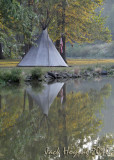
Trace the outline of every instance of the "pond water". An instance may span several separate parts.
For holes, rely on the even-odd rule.
[[[95,160],[99,159],[112,160],[114,157],[114,145],[113,141],[114,127],[114,78],[95,78],[97,79],[87,80],[78,79],[76,80],[70,80],[66,82],[58,82],[50,84],[29,84],[21,86],[13,86],[2,88],[0,88],[0,160],[73,160],[71,159],[80,160]]]

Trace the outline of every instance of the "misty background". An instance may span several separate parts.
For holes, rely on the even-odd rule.
[[[105,0],[104,7],[103,5],[104,10],[102,11],[102,15],[103,17],[107,17],[106,22],[106,26],[110,29],[112,36],[112,42],[110,43],[103,42],[99,41],[89,44],[86,43],[82,44],[78,44],[76,43],[72,45],[68,43],[67,43],[66,47],[66,51],[67,57],[74,58],[114,58],[114,0]]]

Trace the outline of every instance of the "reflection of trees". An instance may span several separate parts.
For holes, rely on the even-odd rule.
[[[5,88],[3,90],[3,87],[0,91],[1,96],[0,97],[0,136],[6,134],[7,130],[11,130],[11,129],[16,123],[16,121],[19,117],[22,111],[22,107],[21,103],[23,99],[23,90],[18,87],[14,86],[10,86]]]
[[[110,85],[105,85],[100,91],[92,90],[86,93],[80,93],[82,92],[74,93],[70,93],[66,95],[65,88],[64,85],[63,90],[54,101],[53,103],[48,117],[43,115],[41,111],[35,105],[32,101],[32,107],[33,106],[30,110],[26,110],[26,105],[31,106],[29,96],[25,104],[25,109],[19,120],[17,122],[12,130],[8,132],[6,136],[1,137],[1,141],[0,146],[2,146],[2,153],[7,153],[5,157],[6,160],[11,158],[21,160],[38,160],[41,158],[48,159],[48,156],[44,157],[44,152],[47,146],[51,149],[56,149],[58,146],[62,154],[60,159],[69,159],[69,157],[64,157],[63,152],[63,147],[67,147],[78,146],[79,148],[83,148],[83,145],[90,142],[94,144],[93,139],[96,139],[96,135],[102,122],[99,115],[99,118],[96,113],[101,110],[104,105],[103,99],[109,96],[110,92]],[[112,137],[103,137],[98,140],[97,144],[102,146],[107,145],[112,145]],[[82,160],[82,159],[87,160],[91,159],[91,156],[88,157],[80,156],[79,157],[75,157],[75,159]],[[59,100],[63,92],[63,101]],[[5,152],[4,151],[5,148]]]
[[[89,137],[90,135],[91,139],[95,138],[96,134],[99,130],[99,127],[102,123],[101,119],[96,116],[96,113],[101,110],[101,109],[104,105],[104,98],[109,96],[111,88],[112,87],[108,84],[106,84],[100,91],[92,90],[88,91],[90,92],[84,93],[79,92],[77,93],[71,93],[67,95],[66,100],[66,106],[64,109],[61,107],[60,100],[58,99],[56,99],[57,106],[59,106],[58,113],[58,118],[57,117],[55,118],[57,111],[51,110],[53,113],[54,111],[54,117],[52,118],[58,119],[58,126],[56,129],[58,134],[56,136],[58,137],[59,143],[58,145],[58,141],[55,142],[55,146],[60,146],[58,147],[62,148],[66,146],[70,146],[71,148],[71,145],[76,146],[76,142],[79,147],[83,148],[84,141],[85,137],[86,139],[89,143]],[[108,138],[107,138],[108,143],[107,144],[110,142]],[[80,141],[79,143],[78,145],[78,141]],[[52,107],[53,109],[55,108],[53,107]],[[79,159],[79,157],[76,158]],[[111,141],[112,143],[112,138]]]
[[[23,88],[20,86],[7,86],[9,87],[1,88],[0,93],[0,124],[0,135],[2,135],[6,134],[7,130],[11,129],[19,120],[23,112],[24,110],[25,112],[25,105],[26,103],[29,107],[29,110],[32,110],[33,105],[33,101],[31,97],[28,94],[28,102],[26,99],[26,93],[25,91],[23,95],[23,92],[24,88]],[[40,92],[43,84],[35,83],[30,84],[33,86],[33,90]],[[37,85],[39,86],[37,90],[35,87],[35,85]],[[23,103],[24,100],[24,105]]]
[[[2,97],[0,94],[0,108],[1,110],[1,105]]]
[[[0,113],[0,146],[2,146],[3,150],[7,151],[7,155],[5,151],[4,155],[6,155],[6,159],[12,159],[12,157],[15,159],[17,159],[16,155],[20,155],[21,156],[20,152],[24,153],[24,150],[23,150],[26,145],[26,143],[31,143],[32,139],[32,134],[36,132],[34,124],[35,126],[35,123],[37,127],[36,120],[37,119],[38,119],[37,115],[35,118],[35,111],[36,110],[32,109],[32,102],[30,101],[30,97],[28,97],[28,101],[26,98],[25,100],[26,94],[25,92],[23,93],[24,88],[18,88],[20,87],[15,88],[11,87],[0,91],[1,97],[2,99]],[[33,85],[33,89],[37,92],[41,91],[41,84],[40,87],[36,90],[36,89]],[[24,105],[26,104],[28,107],[28,108]],[[32,110],[31,112],[29,111]],[[32,114],[30,113],[33,112]]]

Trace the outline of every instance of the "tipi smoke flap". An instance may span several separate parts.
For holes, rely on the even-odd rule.
[[[19,66],[29,67],[30,66],[61,66],[66,67],[68,66],[63,59],[60,54],[55,47],[53,43],[48,34],[47,29],[44,29],[42,33],[39,38],[36,42],[36,46],[31,47],[31,48],[18,65]]]

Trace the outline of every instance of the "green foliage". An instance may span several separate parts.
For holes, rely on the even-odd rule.
[[[0,2],[0,43],[2,43],[3,47],[3,52],[5,53],[9,53],[11,48],[16,43],[15,39],[14,35],[15,37],[15,32],[13,27],[12,29],[12,24],[15,23],[13,19],[12,20],[12,15],[14,15],[13,9],[15,5],[15,7],[18,5],[17,2],[13,2],[13,4],[11,1],[7,0],[6,1],[2,0]]]
[[[0,73],[0,80],[3,84],[3,82],[6,83],[20,83],[21,79],[21,70],[19,69],[12,69],[11,71],[1,72]]]
[[[43,87],[43,86],[42,82],[37,81],[33,81],[31,82],[32,90],[35,92],[33,93],[38,93],[42,91]],[[39,87],[36,87],[37,86]]]
[[[20,82],[21,78],[21,70],[19,69],[12,69],[11,72],[12,79],[10,80],[13,82]]]
[[[75,42],[74,41],[79,43],[88,42],[90,43],[95,41],[96,40],[110,41],[111,40],[110,36],[110,31],[104,26],[105,22],[105,18],[102,17],[101,14],[102,9],[100,8],[103,4],[103,0],[95,1],[90,0],[86,1],[85,0],[81,1],[80,0],[74,1],[72,1],[68,0],[68,4],[67,5],[66,1],[62,0],[63,1],[58,2],[58,5],[56,9],[56,15],[55,19],[51,22],[50,30],[50,34],[56,31],[56,33],[54,37],[53,35],[51,36],[55,39],[54,40],[61,37],[61,34],[65,35],[66,39],[66,41],[68,41],[71,43]],[[96,9],[98,9],[101,11],[97,11],[96,13]]]
[[[38,22],[37,18],[38,20],[37,16],[33,10],[33,7],[29,7],[25,0],[21,5],[17,0],[12,1],[6,0],[8,1],[1,0],[0,3],[0,43],[2,43],[3,47],[3,51],[5,56],[7,57],[16,58],[20,53],[24,52],[24,45],[32,43],[31,38],[34,30],[32,26],[33,26]],[[12,54],[13,51],[13,56]]]
[[[93,68],[89,67],[85,70],[92,72],[90,71],[93,71]]]
[[[31,71],[31,77],[33,80],[40,79],[42,77],[42,73],[41,69],[35,68]]]
[[[78,57],[85,58],[103,58],[101,59],[108,58],[113,58],[114,56],[114,41],[110,42],[112,43],[105,43],[97,42],[99,43],[89,44],[85,43],[81,45],[76,43],[72,46],[68,43],[67,42],[66,49],[66,53],[68,57],[73,57],[80,58]]]
[[[92,42],[98,39],[102,40],[107,42],[111,40],[110,35],[110,31],[105,25],[105,18],[101,17],[101,12],[99,8],[103,5],[103,0],[87,0],[89,1],[84,0],[80,1],[80,0],[75,1],[65,0],[50,0],[46,1],[44,0],[34,1],[30,0],[30,1],[25,0],[21,1],[16,0],[10,1],[12,0],[1,0],[0,3],[0,43],[2,44],[3,48],[4,55],[7,57],[11,57],[16,58],[23,55],[26,51],[25,47],[28,50],[36,36],[33,35],[39,35],[41,30],[48,27],[51,38],[55,41],[61,38],[61,34],[65,35],[66,40],[72,43],[75,42],[81,43],[86,42]],[[96,8],[98,10],[96,13]]]
[[[0,86],[3,86],[1,87],[5,86],[5,82],[0,78]]]

